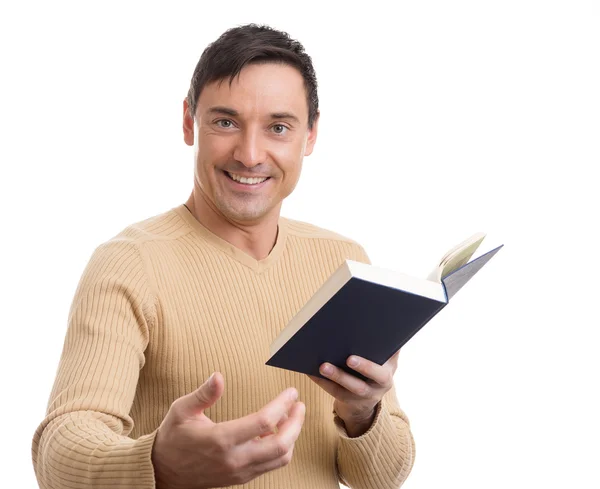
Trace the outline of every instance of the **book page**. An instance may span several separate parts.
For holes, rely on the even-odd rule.
[[[448,300],[449,300],[476,274],[504,245],[500,245],[500,246],[490,251],[444,276],[443,283],[446,289]]]
[[[479,232],[473,235],[464,241],[460,243],[447,252],[440,261],[439,265],[433,270],[427,278],[429,280],[437,282],[441,282],[442,278],[450,274],[454,271],[466,264],[475,252],[485,237],[485,233]]]

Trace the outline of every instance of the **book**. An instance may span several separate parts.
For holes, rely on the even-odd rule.
[[[348,367],[345,362],[350,355],[357,355],[382,365],[448,304],[451,298],[504,246],[499,246],[476,258],[471,259],[486,235],[480,232],[474,234],[448,251],[425,279],[415,277],[395,271],[351,260],[345,260],[289,322],[271,344],[267,365],[320,377],[319,366],[326,361],[356,376],[365,379],[362,375]]]

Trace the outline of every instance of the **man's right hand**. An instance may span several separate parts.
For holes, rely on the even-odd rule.
[[[291,460],[295,442],[299,435],[304,421],[305,405],[297,400],[298,394],[294,388],[287,389],[257,412],[236,420],[219,423],[214,423],[204,415],[204,410],[210,407],[223,395],[224,381],[220,373],[216,373],[195,391],[174,401],[158,429],[152,453],[157,489],[206,489],[246,483],[262,474],[288,464]]]

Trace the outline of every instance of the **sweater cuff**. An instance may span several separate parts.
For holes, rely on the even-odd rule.
[[[370,428],[363,435],[350,439],[345,429],[342,420],[336,416],[334,420],[339,434],[339,442],[337,456],[337,463],[340,479],[350,487],[358,487],[371,489],[398,488],[408,476],[414,461],[414,449],[412,436],[406,420],[401,416],[391,412],[384,400],[378,404],[374,420]]]
[[[137,483],[136,487],[151,488],[155,488],[156,486],[154,467],[152,461],[152,452],[158,429],[151,433],[140,437],[134,441],[133,450],[137,456],[137,464],[138,470]]]
[[[372,437],[375,430],[375,435],[382,430],[381,423],[382,411],[384,411],[383,404],[381,401],[375,406],[375,415],[372,423],[368,430],[363,434],[357,437],[350,437],[347,432],[344,422],[337,414],[334,409],[333,411],[334,417],[334,423],[337,429],[339,436],[343,439],[351,441],[366,441],[362,438]],[[386,414],[389,415],[386,410]]]

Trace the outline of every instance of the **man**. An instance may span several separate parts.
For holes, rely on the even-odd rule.
[[[258,488],[335,488],[340,482],[357,489],[398,488],[408,476],[414,461],[414,445],[407,418],[399,407],[393,385],[397,354],[382,366],[351,356],[347,364],[371,380],[367,383],[326,363],[320,368],[326,380],[265,366],[270,342],[344,259],[369,260],[360,245],[334,233],[280,216],[281,204],[298,182],[303,157],[311,154],[316,140],[319,115],[315,73],[303,46],[280,31],[248,24],[228,31],[206,49],[198,63],[183,108],[183,140],[195,149],[195,175],[193,191],[185,204],[127,228],[95,250],[77,288],[69,317],[68,333],[46,416],[34,435],[32,454],[40,488],[120,488],[197,489],[245,484]]]

